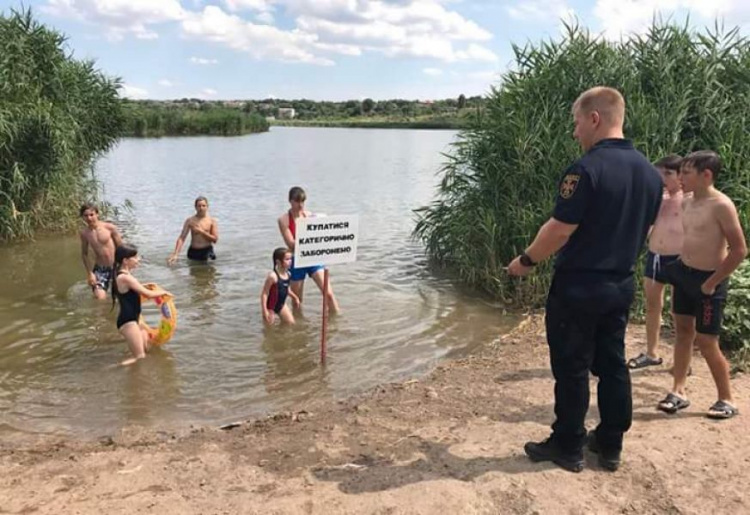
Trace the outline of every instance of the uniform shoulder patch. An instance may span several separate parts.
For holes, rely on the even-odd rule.
[[[571,198],[574,194],[580,181],[581,175],[573,173],[571,174],[566,174],[562,181],[560,185],[560,197],[563,199],[567,199]]]

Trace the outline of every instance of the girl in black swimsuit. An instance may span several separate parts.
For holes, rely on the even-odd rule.
[[[144,287],[131,273],[139,264],[139,259],[136,247],[128,245],[121,245],[116,248],[115,253],[114,273],[115,277],[112,287],[112,307],[119,300],[120,310],[117,320],[117,328],[126,341],[133,357],[122,362],[121,365],[128,365],[145,357],[145,353],[149,349],[148,334],[140,325],[139,321],[141,313],[141,296],[153,299],[169,293],[158,287],[152,291]]]
[[[261,293],[261,306],[264,322],[269,325],[274,322],[274,314],[278,315],[283,322],[290,324],[294,324],[294,317],[286,302],[287,296],[291,297],[297,309],[300,302],[298,297],[289,288],[291,280],[291,275],[289,271],[292,259],[292,254],[289,249],[282,247],[275,249],[273,256],[274,270],[268,274]]]

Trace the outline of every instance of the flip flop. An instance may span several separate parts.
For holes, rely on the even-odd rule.
[[[725,401],[719,400],[708,409],[707,416],[708,418],[717,419],[728,419],[733,417],[739,414],[738,409]]]
[[[628,367],[632,370],[644,368],[650,366],[655,366],[660,365],[664,362],[662,358],[653,358],[644,353],[640,353],[637,357],[629,359],[627,363]]]
[[[690,406],[690,401],[679,396],[673,393],[669,393],[663,400],[658,403],[657,408],[659,410],[669,414],[674,414],[678,411],[686,408]]]

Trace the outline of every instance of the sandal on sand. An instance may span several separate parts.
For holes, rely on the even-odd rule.
[[[708,409],[707,415],[708,418],[717,419],[726,419],[731,418],[739,413],[738,409],[725,401],[719,400],[713,405]]]
[[[690,406],[690,401],[679,396],[673,393],[669,393],[657,406],[657,409],[664,412],[669,414],[673,414],[680,410],[684,409]]]
[[[662,358],[653,358],[644,353],[640,353],[637,357],[629,359],[627,363],[628,367],[632,370],[643,368],[650,366],[654,366],[661,365],[663,362]]]

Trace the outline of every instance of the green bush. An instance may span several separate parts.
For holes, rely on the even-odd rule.
[[[721,339],[724,347],[740,353],[750,358],[750,263],[746,259],[731,277]]]
[[[717,186],[736,201],[744,228],[749,228],[750,206],[750,78],[750,43],[735,30],[725,31],[720,28],[699,34],[685,27],[656,22],[646,34],[617,42],[605,41],[574,25],[561,40],[515,47],[515,68],[504,75],[500,84],[491,91],[485,107],[469,129],[462,131],[444,166],[436,200],[417,211],[415,236],[423,241],[434,265],[451,270],[463,281],[520,306],[539,306],[549,286],[551,259],[527,280],[510,279],[502,268],[531,242],[538,229],[551,214],[561,173],[581,152],[572,135],[571,105],[581,92],[596,85],[614,86],[624,94],[627,105],[625,133],[652,161],[672,152],[683,154],[696,149],[713,149],[720,153],[726,166]]]
[[[75,60],[65,51],[63,35],[36,22],[30,11],[20,12],[11,11],[10,15],[0,15],[0,240],[31,236],[35,230],[69,230],[77,220],[79,203],[95,194],[95,185],[90,171],[94,159],[115,142],[122,128],[122,116],[118,94],[119,80],[106,77],[95,69],[92,62]]]

